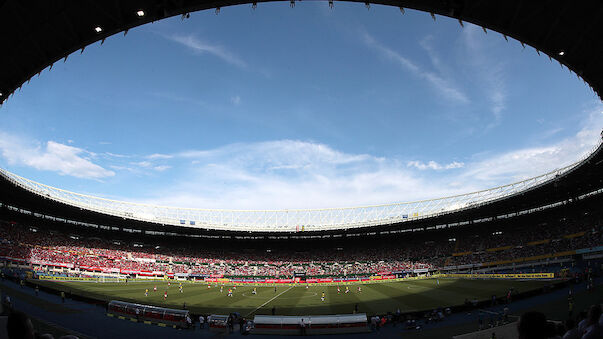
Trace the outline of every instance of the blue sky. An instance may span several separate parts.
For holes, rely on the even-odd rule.
[[[373,5],[368,11],[362,4],[336,3],[332,11],[325,2],[301,2],[292,9],[288,3],[260,3],[255,11],[249,6],[224,7],[218,16],[212,11],[192,13],[190,19],[173,18],[146,25],[87,47],[81,55],[78,51],[35,78],[0,108],[0,166],[28,178],[64,189],[116,199],[185,207],[254,209],[336,207],[395,202],[438,197],[497,186],[541,174],[575,161],[596,144],[603,122],[603,105],[587,85],[564,67],[516,41],[469,24],[438,16],[436,21],[427,13]]]

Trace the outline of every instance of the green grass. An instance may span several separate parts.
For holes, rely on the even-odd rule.
[[[276,293],[273,287],[257,287],[257,295],[252,294],[253,286],[238,286],[231,297],[227,297],[227,290],[230,285],[226,285],[223,292],[212,283],[210,290],[205,283],[184,283],[183,293],[179,292],[178,283],[172,283],[170,287],[163,281],[116,283],[37,281],[35,282],[55,289],[104,300],[120,300],[173,308],[182,308],[184,302],[193,313],[205,313],[226,314],[230,312],[238,312],[245,316],[255,314],[270,314],[273,306],[277,314],[285,315],[330,314],[353,313],[354,305],[358,304],[359,312],[365,312],[369,314],[392,312],[399,308],[403,312],[427,310],[435,308],[462,304],[465,298],[483,300],[489,300],[492,295],[504,296],[511,287],[520,292],[537,289],[551,282],[545,281],[477,280],[449,279],[431,279],[362,285],[362,293],[357,292],[357,285],[350,285],[350,293],[344,294],[345,287],[341,286],[341,293],[337,294],[337,286],[310,286],[307,290],[305,286],[278,286]],[[168,289],[168,298],[164,302],[163,293]],[[144,295],[145,288],[149,288],[149,297]],[[323,291],[326,298],[323,303],[320,298]],[[157,292],[152,291],[156,284]]]

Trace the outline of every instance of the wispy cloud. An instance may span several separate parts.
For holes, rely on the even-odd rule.
[[[153,168],[155,171],[162,172],[171,168],[172,168],[172,166],[166,165],[160,165],[158,166],[154,166]]]
[[[503,63],[489,57],[488,54],[487,40],[483,36],[482,30],[476,25],[468,24],[462,32],[462,41],[465,48],[466,56],[465,60],[472,68],[483,85],[483,89],[490,102],[490,110],[492,114],[491,122],[487,126],[486,130],[495,127],[501,123],[503,116],[503,112],[506,106],[506,92],[504,76],[505,72]]]
[[[156,153],[146,156],[145,157],[145,158],[153,160],[158,159],[168,159],[173,158],[173,155],[165,154]]]
[[[401,68],[427,81],[430,85],[436,89],[439,94],[452,101],[465,104],[471,102],[465,93],[449,79],[444,78],[441,74],[429,71],[423,69],[413,62],[396,51],[386,46],[378,41],[366,31],[362,30],[360,33],[363,43],[367,46],[373,49],[385,58],[397,63]],[[439,63],[439,59],[435,58],[435,52],[431,50],[432,63],[435,59]],[[441,65],[435,64],[436,67]]]
[[[144,161],[132,162],[129,163],[128,166],[122,166],[122,168],[131,172],[139,174],[149,174],[148,170],[154,170],[152,171],[162,172],[172,168],[172,166],[163,164],[164,165],[157,164],[151,161],[145,160]]]
[[[97,179],[115,176],[114,172],[106,169],[92,162],[90,159],[94,154],[83,149],[51,141],[42,144],[37,142],[28,141],[20,137],[0,132],[0,151],[3,157],[12,165],[26,166],[40,170],[57,172],[62,175],[66,175],[80,178]]]
[[[539,175],[570,164],[577,161],[579,157],[588,153],[599,139],[600,128],[603,124],[603,106],[599,105],[589,113],[580,130],[573,136],[536,147],[528,147],[489,156],[483,159],[477,159],[469,164],[460,177],[466,181],[470,179],[482,183],[483,187],[488,187],[525,179]]]
[[[202,40],[192,35],[170,35],[172,36],[167,36],[167,38],[184,46],[189,48],[198,53],[208,53],[217,57],[229,63],[241,68],[247,68],[247,63],[243,60],[228,50],[224,47],[220,45],[210,43]]]
[[[240,96],[237,95],[237,96],[230,97],[232,98],[230,99],[232,104],[236,105],[240,104],[241,100]]]
[[[279,140],[266,142],[229,145],[209,150],[183,152],[175,155],[175,159],[182,158],[191,166],[184,177],[168,189],[159,191],[157,197],[150,197],[144,202],[181,206],[219,208],[250,208],[255,209],[339,206],[391,201],[395,201],[401,198],[399,194],[403,187],[418,192],[418,181],[404,168],[382,158],[363,154],[350,154],[338,151],[324,144],[292,140]]]
[[[129,158],[132,156],[128,155],[120,154],[109,152],[105,152],[101,154],[103,155],[110,158]]]
[[[412,167],[416,168],[420,170],[426,170],[430,169],[433,170],[442,170],[455,169],[464,167],[464,163],[455,161],[448,164],[443,165],[438,163],[434,161],[430,161],[426,163],[419,161],[410,161],[407,163],[407,167]]]

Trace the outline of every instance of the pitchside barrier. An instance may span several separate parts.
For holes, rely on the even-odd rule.
[[[282,316],[256,315],[254,319],[254,327],[251,331],[252,334],[269,334],[292,335],[313,335],[332,334],[355,333],[364,333],[369,332],[366,314],[362,313],[360,314],[328,315],[318,316]]]
[[[201,284],[231,284],[249,286],[263,286],[267,287],[284,286],[304,286],[308,285],[315,286],[334,286],[338,285],[343,286],[348,285],[367,284],[416,280],[426,279],[436,276],[429,276],[425,275],[421,276],[400,278],[396,278],[392,276],[375,276],[364,278],[342,280],[330,278],[310,279],[303,281],[296,282],[294,279],[265,279],[264,281],[252,280],[241,280],[226,278],[206,278]]]
[[[98,281],[99,279],[100,278],[80,277],[75,277],[55,276],[48,276],[40,275],[37,277],[41,280],[49,280],[70,281]]]
[[[76,281],[99,282],[103,283],[108,282],[125,282],[126,280],[125,278],[107,277],[101,276],[103,277],[79,277],[57,276],[52,276],[40,275],[37,277],[41,280],[48,280],[71,281]],[[131,279],[128,280],[131,281]]]
[[[554,273],[527,273],[525,274],[442,274],[434,276],[437,277],[458,278],[471,279],[551,279],[555,278]]]
[[[150,279],[139,279],[108,277],[100,276],[102,277],[74,277],[43,275],[38,275],[38,279],[43,280],[49,280],[72,281],[77,281],[98,282],[102,283],[109,282],[126,282],[126,280],[129,282],[133,282],[166,281],[164,278]]]
[[[337,280],[328,278],[316,279],[309,279],[304,282],[296,282],[292,279],[265,279],[265,281],[244,280],[240,280],[225,278],[208,278],[203,281],[193,282],[199,284],[222,284],[248,286],[268,287],[283,286],[336,286],[383,283],[419,280],[431,278],[449,278],[472,279],[519,279],[530,280],[551,279],[555,278],[554,273],[536,273],[514,274],[462,274],[448,273],[446,274],[439,274],[400,278],[395,278],[376,276],[367,278],[344,280]],[[100,277],[96,278],[86,277],[76,277],[48,276],[40,275],[39,280],[74,281],[99,282],[101,283],[108,282],[126,282],[125,278],[110,278]],[[129,282],[165,281],[165,279],[128,279]]]
[[[250,280],[240,280],[225,278],[209,278],[202,281],[191,281],[188,283],[201,284],[229,284],[251,286],[262,286],[266,287],[283,286],[303,286],[307,285],[316,286],[327,286],[360,284],[366,284],[403,281],[416,280],[430,278],[427,276],[416,276],[418,277],[395,278],[389,278],[377,277],[353,279],[342,281],[331,279],[314,279],[304,282],[294,282],[293,279],[267,279],[263,282]],[[107,282],[126,282],[125,278],[88,277],[76,277],[54,276],[39,275],[38,278],[41,280],[69,281],[96,282],[102,283]],[[128,282],[171,281],[163,278],[157,279],[127,279]]]
[[[180,328],[188,328],[187,317],[191,318],[188,310],[180,310],[125,302],[113,300],[108,303],[107,310],[107,315],[112,316],[119,317],[123,319],[129,319],[136,322],[154,323],[165,326],[172,326]]]

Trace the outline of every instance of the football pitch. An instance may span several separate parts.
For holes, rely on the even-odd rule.
[[[349,285],[349,293],[345,293],[345,286],[330,286],[297,285],[293,286],[255,286],[257,294],[253,294],[254,286],[239,285],[234,289],[231,297],[227,296],[229,288],[233,288],[232,283],[224,286],[222,292],[219,284],[196,283],[185,282],[180,293],[178,282],[171,282],[170,286],[164,281],[106,283],[84,282],[32,281],[34,283],[71,294],[84,296],[102,300],[119,300],[171,308],[182,309],[184,305],[193,313],[202,314],[226,314],[237,312],[244,316],[259,314],[271,314],[273,307],[277,315],[353,314],[356,304],[359,312],[371,315],[395,312],[398,308],[403,312],[412,312],[463,304],[465,299],[490,300],[493,295],[504,297],[511,288],[520,293],[550,285],[551,281],[481,280],[473,280],[446,278],[433,279],[413,280],[389,283],[357,284]],[[164,301],[164,294],[167,290],[168,296]],[[323,292],[325,297],[323,302],[321,299]],[[148,296],[144,295],[148,288]]]

